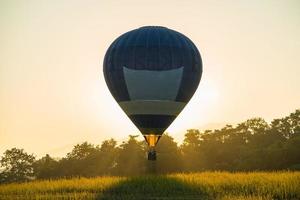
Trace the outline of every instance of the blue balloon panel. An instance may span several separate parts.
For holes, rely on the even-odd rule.
[[[106,82],[110,91],[123,110],[144,135],[154,134],[161,135],[174,120],[188,102],[196,90],[200,81],[202,73],[202,61],[199,51],[191,40],[179,32],[164,27],[156,26],[146,26],[127,32],[116,39],[110,46],[107,51],[105,56],[103,69]]]

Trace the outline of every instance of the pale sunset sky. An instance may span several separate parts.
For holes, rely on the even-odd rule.
[[[203,74],[199,87],[190,102],[179,116],[166,131],[180,143],[186,130],[192,128],[218,128],[220,124],[241,122],[252,117],[262,117],[268,121],[285,116],[300,107],[300,0],[237,0],[211,1],[191,0],[187,1],[165,0],[144,1],[140,0],[84,0],[80,1],[70,0],[51,0],[47,1],[33,0],[0,0],[0,156],[7,149],[14,147],[23,148],[28,152],[40,156],[48,153],[53,156],[63,156],[72,149],[73,145],[86,141],[99,145],[105,139],[114,138],[120,142],[127,139],[129,134],[137,135],[139,132],[115,101],[109,91],[104,80],[102,69],[104,55],[111,42],[124,32],[147,25],[161,25],[178,31],[189,37],[197,45],[203,60]]]

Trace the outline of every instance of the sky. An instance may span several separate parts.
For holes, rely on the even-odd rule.
[[[112,41],[125,32],[147,25],[161,25],[178,31],[189,37],[197,46],[201,54],[203,62],[202,80],[193,98],[167,131],[176,141],[181,142],[187,129],[196,128],[202,129],[211,128],[219,128],[227,123],[238,123],[253,117],[262,117],[269,122],[273,119],[283,117],[300,108],[300,0],[251,0],[202,1],[196,0],[183,1],[169,0],[160,1],[122,0],[81,0],[55,0],[51,1],[29,0],[0,0],[0,155],[7,149],[14,147],[23,148],[28,152],[41,157],[47,153],[53,156],[63,156],[72,149],[73,145],[86,141],[99,145],[105,139],[114,138],[120,142],[126,140],[128,136],[140,134],[112,97],[105,83],[102,70],[103,59],[106,51]]]

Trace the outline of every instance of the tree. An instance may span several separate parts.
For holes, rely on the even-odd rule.
[[[85,143],[75,145],[71,152],[67,154],[67,158],[70,159],[74,159],[81,160],[86,158],[90,155],[96,152],[97,150],[97,148],[93,147],[95,146],[87,142],[83,142]]]
[[[271,123],[271,128],[276,131],[283,136],[288,139],[294,136],[300,135],[300,109],[297,109],[293,114],[292,112],[289,116],[279,119],[274,119]]]
[[[116,173],[115,171],[117,164],[117,159],[119,148],[118,146],[117,148],[117,142],[113,139],[109,139],[111,140],[106,140],[103,142],[102,142],[99,153],[98,153],[96,158],[97,164],[97,174],[100,175],[114,174]]]
[[[47,155],[43,157],[35,162],[33,166],[34,166],[34,171],[36,178],[41,179],[46,179],[53,178],[57,176],[56,170],[57,170],[58,163],[59,162],[52,158],[51,158],[49,154],[45,154]]]
[[[284,148],[285,156],[284,160],[286,161],[286,168],[294,168],[294,166],[298,166],[299,169],[300,163],[300,136],[295,136],[291,138],[286,142],[285,141]]]
[[[189,129],[185,135],[183,142],[183,143],[180,148],[181,148],[183,162],[183,167],[185,171],[198,171],[202,169],[204,164],[203,153],[200,149],[201,139],[201,135],[199,130],[195,129]]]
[[[156,147],[157,154],[156,167],[156,172],[159,173],[166,173],[177,172],[181,171],[182,167],[182,163],[180,151],[177,145],[177,144],[172,137],[167,134],[163,134],[165,135],[162,135],[159,142]],[[149,161],[148,164],[151,164],[151,161]]]
[[[32,155],[27,154],[23,149],[11,148],[13,149],[7,150],[5,152],[0,161],[1,167],[5,168],[4,169],[2,173],[2,181],[7,182],[17,182],[24,181],[32,179],[34,175],[33,164],[36,158]]]
[[[120,145],[119,153],[118,154],[116,170],[120,175],[138,175],[144,173],[146,170],[146,158],[145,141],[141,142],[136,140],[136,136],[130,135],[128,141],[124,142]]]
[[[111,175],[115,173],[115,168],[117,164],[117,157],[118,151],[117,142],[113,139],[109,139],[111,140],[106,140],[102,142],[102,143],[99,149],[97,146],[97,151],[94,152],[89,155],[86,159],[82,161],[82,163],[85,167],[84,172],[86,172],[82,175],[89,176],[90,176]]]
[[[95,147],[94,145],[87,142],[83,142],[85,143],[75,145],[71,152],[67,154],[66,158],[61,159],[59,163],[59,168],[61,169],[58,173],[62,176],[68,177],[79,176],[86,176],[86,177],[95,175],[92,169],[94,165],[93,160],[93,159],[99,150],[98,146]]]

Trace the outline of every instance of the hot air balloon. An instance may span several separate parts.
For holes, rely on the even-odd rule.
[[[163,133],[175,119],[190,100],[197,88],[201,78],[202,72],[202,62],[200,54],[197,48],[191,40],[179,32],[160,26],[145,26],[125,33],[116,39],[110,46],[107,51],[104,59],[103,70],[106,83],[112,95],[123,110],[143,135],[149,146],[148,160],[156,160],[155,146]]]

